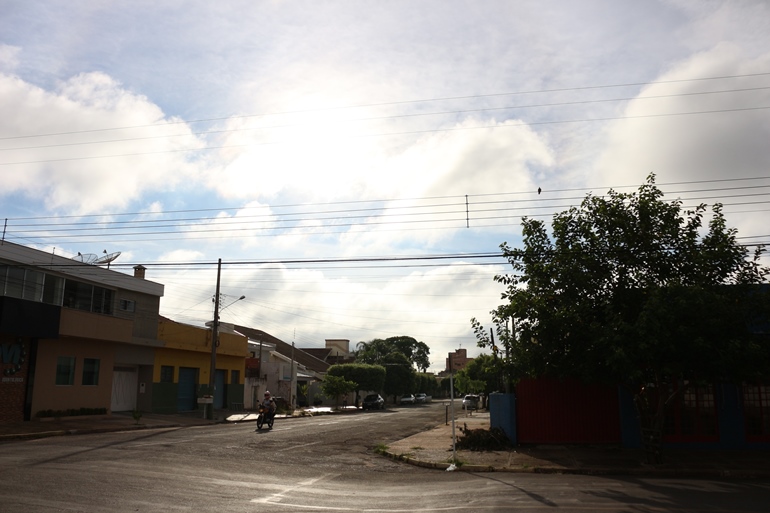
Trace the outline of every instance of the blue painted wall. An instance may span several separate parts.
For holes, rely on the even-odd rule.
[[[503,430],[514,445],[517,444],[516,423],[516,400],[514,394],[493,393],[489,395],[490,428],[499,428]]]

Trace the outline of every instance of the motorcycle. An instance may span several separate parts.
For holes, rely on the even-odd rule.
[[[260,404],[258,411],[258,416],[256,420],[257,430],[261,430],[264,424],[267,423],[268,429],[272,429],[275,415],[270,413],[270,409]]]

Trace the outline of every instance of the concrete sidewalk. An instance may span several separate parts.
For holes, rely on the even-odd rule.
[[[665,449],[664,454],[664,463],[660,465],[648,465],[642,450],[600,445],[547,445],[519,446],[503,451],[481,451],[453,450],[451,421],[392,444],[387,448],[386,453],[390,457],[419,466],[444,470],[449,468],[455,453],[457,463],[452,470],[475,472],[490,472],[563,473],[577,474],[717,478],[753,478],[770,479],[770,451],[740,451]],[[455,426],[456,440],[462,436],[460,428],[477,429],[490,429],[489,412],[475,412],[467,417],[463,411],[456,419]]]

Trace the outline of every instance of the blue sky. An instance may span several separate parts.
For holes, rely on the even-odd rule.
[[[216,259],[223,259],[222,287],[226,306],[241,294],[248,297],[223,311],[222,320],[254,326],[301,347],[321,347],[325,338],[347,338],[355,342],[406,334],[430,345],[433,370],[442,369],[447,352],[461,346],[478,355],[469,318],[487,319],[503,290],[491,277],[507,270],[500,260],[472,258],[468,255],[494,253],[502,242],[518,244],[521,215],[549,217],[592,193],[639,185],[652,171],[669,198],[681,197],[686,204],[724,202],[729,221],[748,242],[768,241],[770,62],[770,4],[763,1],[420,1],[33,2],[0,1],[0,215],[7,220],[6,239],[62,254],[122,252],[114,268],[127,273],[136,262],[148,266],[147,278],[167,285],[161,313],[179,321],[201,324],[212,317]],[[328,260],[468,254],[441,260],[339,263]]]

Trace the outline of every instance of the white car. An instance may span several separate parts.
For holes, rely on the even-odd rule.
[[[400,404],[404,405],[407,404],[415,404],[416,402],[415,396],[411,394],[406,394],[402,396],[400,400]]]
[[[427,395],[424,393],[419,393],[415,395],[415,402],[418,403],[426,403],[427,401]]]
[[[462,404],[463,409],[468,410],[474,410],[478,409],[478,405],[480,399],[478,395],[470,394],[463,397]]]

